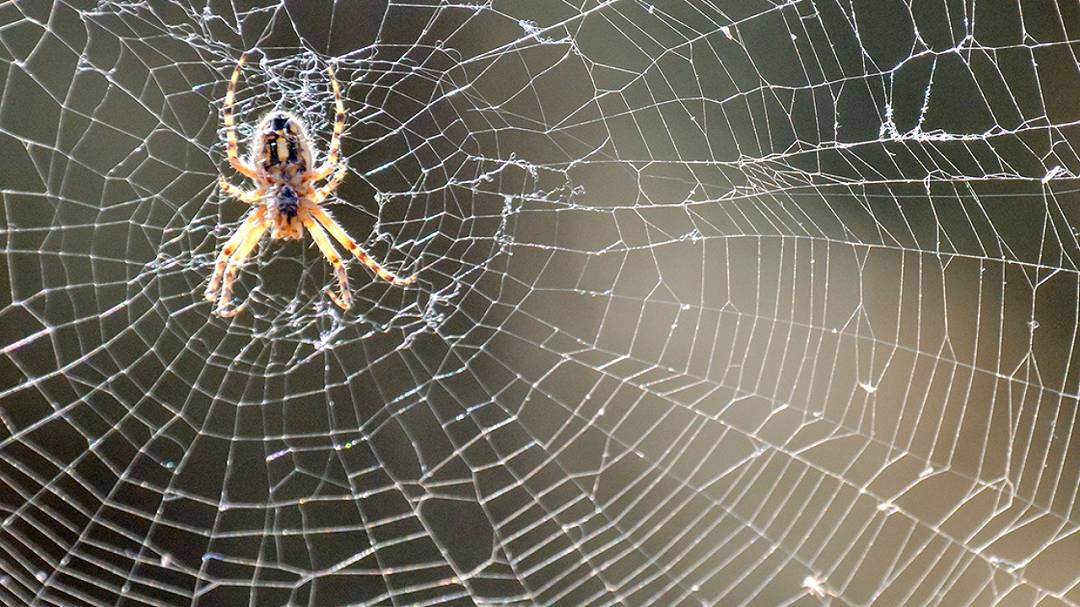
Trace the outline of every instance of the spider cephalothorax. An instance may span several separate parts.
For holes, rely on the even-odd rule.
[[[335,269],[341,294],[327,293],[333,302],[346,311],[351,307],[351,295],[343,262],[331,241],[331,236],[378,277],[400,287],[415,282],[416,276],[400,277],[385,269],[355,242],[321,205],[338,186],[346,174],[346,165],[340,161],[340,144],[344,123],[344,106],[339,85],[331,68],[327,68],[335,98],[335,124],[325,163],[316,166],[314,151],[302,120],[289,112],[273,111],[260,120],[253,136],[248,161],[240,160],[233,111],[236,85],[246,57],[242,55],[231,77],[224,108],[229,163],[237,171],[254,182],[255,189],[246,191],[220,177],[221,188],[228,194],[252,206],[242,224],[224,245],[206,292],[207,300],[217,300],[216,314],[225,317],[236,316],[244,306],[230,308],[232,286],[241,265],[252,252],[268,228],[273,239],[301,239],[306,229],[321,252]],[[328,178],[326,185],[317,188],[314,183]]]
[[[300,239],[303,234],[303,225],[299,217],[299,210],[301,199],[296,190],[287,183],[280,186],[273,195],[267,197],[266,202],[268,214],[272,217],[274,223],[271,230],[271,237],[277,239]]]

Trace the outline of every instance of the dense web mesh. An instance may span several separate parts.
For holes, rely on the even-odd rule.
[[[1080,15],[1075,6],[959,0],[731,1],[665,0],[300,2],[34,1],[0,2],[0,188],[0,602],[13,605],[790,605],[1080,605],[1080,465],[1077,228]],[[325,66],[335,65],[348,111],[342,149],[350,173],[329,207],[354,238],[390,269],[421,273],[417,284],[396,288],[349,264],[355,307],[344,314],[326,298],[334,273],[310,242],[264,241],[236,282],[247,311],[232,321],[216,318],[201,295],[222,245],[246,209],[219,192],[217,174],[247,186],[227,165],[221,115],[228,75],[246,50],[237,106],[241,138],[272,107],[297,112],[325,151],[334,117]]]

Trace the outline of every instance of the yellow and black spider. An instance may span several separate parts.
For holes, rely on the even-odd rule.
[[[400,287],[413,283],[417,276],[400,277],[385,269],[357,244],[321,205],[340,184],[347,172],[346,166],[340,159],[341,136],[344,126],[344,107],[339,84],[331,67],[327,68],[335,98],[335,123],[325,162],[317,168],[314,163],[314,151],[302,119],[288,112],[275,111],[263,116],[254,132],[247,161],[239,158],[233,111],[235,91],[246,55],[242,55],[231,77],[224,107],[224,123],[227,131],[228,161],[235,170],[254,182],[255,189],[246,191],[220,176],[220,186],[225,193],[253,206],[240,226],[225,244],[216,262],[214,272],[205,294],[208,301],[217,301],[216,314],[222,317],[232,317],[241,312],[245,305],[231,309],[232,285],[241,266],[254,250],[265,232],[270,229],[272,239],[301,239],[306,227],[321,252],[334,268],[340,288],[340,296],[327,292],[332,301],[342,309],[349,310],[352,300],[346,272],[340,256],[330,240],[330,235],[378,277]],[[325,185],[316,188],[315,182],[328,178],[333,175]]]

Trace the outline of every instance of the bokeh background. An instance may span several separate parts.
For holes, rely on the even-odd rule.
[[[0,4],[0,599],[9,605],[1080,605],[1077,204],[1080,16],[1075,5],[940,0],[833,2],[556,1],[236,2],[18,0]],[[387,266],[421,273],[418,284],[403,290],[370,280],[359,263],[349,268],[357,306],[342,314],[324,296],[334,277],[310,242],[264,242],[237,282],[248,310],[232,321],[215,318],[201,295],[217,252],[246,209],[217,191],[218,172],[242,183],[227,167],[220,116],[228,77],[242,52],[250,53],[237,98],[241,133],[272,107],[300,113],[324,150],[333,119],[326,64],[336,66],[349,111],[343,149],[351,171],[330,209]]]

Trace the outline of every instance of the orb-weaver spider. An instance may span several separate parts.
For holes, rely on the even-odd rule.
[[[416,281],[416,275],[400,277],[383,267],[358,245],[321,205],[340,184],[348,171],[345,163],[340,161],[341,134],[344,128],[344,106],[339,84],[331,67],[327,67],[335,100],[335,122],[326,160],[321,166],[314,166],[315,153],[303,121],[291,112],[273,111],[260,120],[251,141],[249,158],[245,161],[239,157],[233,110],[235,91],[247,55],[241,55],[230,79],[223,111],[227,137],[227,153],[229,164],[238,172],[254,182],[255,189],[246,191],[219,176],[220,186],[225,193],[252,206],[242,223],[225,244],[215,264],[215,270],[205,293],[207,300],[217,302],[215,313],[222,317],[232,317],[241,312],[246,304],[231,309],[232,286],[240,267],[255,249],[265,232],[270,229],[272,239],[301,239],[306,228],[320,251],[335,270],[341,295],[328,291],[330,299],[343,310],[348,310],[352,303],[346,269],[330,238],[335,239],[378,277],[397,286],[405,286]],[[316,188],[315,182],[329,178],[325,185]]]

